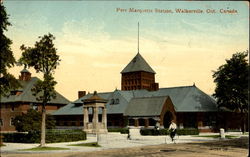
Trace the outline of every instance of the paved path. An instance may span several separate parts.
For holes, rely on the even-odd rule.
[[[134,151],[132,148],[139,148],[144,147],[150,145],[159,145],[163,144],[166,145],[166,143],[169,147],[173,146],[173,141],[172,143],[169,137],[170,136],[142,136],[138,137],[135,139],[131,140],[127,140],[127,134],[109,133],[109,134],[100,136],[98,138],[98,143],[102,146],[100,147],[88,147],[70,146],[67,145],[71,144],[84,143],[95,142],[97,141],[97,137],[92,135],[92,136],[88,135],[88,137],[86,141],[71,142],[63,143],[59,143],[47,144],[47,146],[52,147],[59,147],[68,148],[71,150],[49,151],[42,151],[38,152],[32,151],[19,151],[20,149],[24,149],[33,148],[39,145],[40,144],[23,144],[9,143],[5,143],[6,146],[2,147],[1,148],[1,153],[3,157],[8,156],[12,154],[19,154],[19,156],[22,154],[32,153],[34,157],[34,155],[38,154],[37,155],[45,154],[49,157],[49,154],[54,157],[53,154],[55,154],[59,152],[65,154],[69,153],[84,152],[95,152],[104,150],[109,151],[110,149],[119,148],[130,148],[132,149],[123,149],[125,150],[124,154],[126,154],[126,152],[130,150]],[[176,140],[177,145],[178,144],[185,143],[202,142],[215,140],[216,139],[202,137],[184,136],[179,136]],[[142,149],[138,149],[140,150],[139,153],[141,153],[140,151],[145,151]]]

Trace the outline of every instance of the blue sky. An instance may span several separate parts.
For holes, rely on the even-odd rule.
[[[249,41],[249,4],[246,2],[197,2],[173,1],[169,2],[157,1],[153,2],[143,1],[111,1],[107,2],[99,1],[14,1],[5,1],[4,4],[10,17],[11,26],[6,34],[13,41],[12,48],[17,59],[20,57],[21,53],[19,47],[23,44],[31,47],[39,37],[49,32],[56,36],[55,44],[62,59],[61,65],[56,72],[56,76],[58,83],[56,89],[73,101],[78,90],[96,91],[111,91],[116,88],[120,89],[120,72],[137,52],[137,22],[140,22],[140,52],[157,73],[156,80],[163,87],[190,85],[194,82],[203,90],[210,95],[214,92],[214,86],[212,76],[212,70],[216,70],[228,57],[229,59],[234,52],[247,50]],[[173,10],[174,14],[154,13],[127,13],[116,12],[116,8],[130,9],[128,8],[143,9],[169,9]],[[206,11],[206,9],[215,9],[217,12],[213,14],[200,14],[196,13],[182,14],[174,13],[177,8],[184,9],[200,9]],[[218,11],[221,9],[233,9],[237,10],[238,14],[223,14]],[[11,70],[15,75],[19,75],[20,66]],[[70,90],[64,91],[70,87]]]
[[[130,1],[125,2],[119,1],[106,2],[98,1],[91,2],[87,1],[53,1],[55,2],[47,1],[11,1],[5,3],[12,20],[18,23],[22,24],[28,19],[34,22],[32,27],[34,31],[37,27],[36,23],[41,24],[36,21],[45,20],[41,22],[47,23],[50,28],[47,29],[54,32],[61,31],[66,21],[86,21],[89,26],[90,24],[90,30],[95,31],[95,27],[102,26],[103,31],[107,32],[113,35],[118,35],[118,36],[130,33],[132,34],[131,30],[136,31],[135,27],[137,22],[140,21],[142,28],[146,30],[149,28],[154,30],[166,32],[166,29],[176,33],[180,31],[188,32],[195,31],[192,27],[184,26],[184,28],[176,27],[177,24],[184,24],[183,21],[190,22],[195,25],[200,25],[206,29],[211,25],[217,25],[226,29],[237,22],[239,20],[245,20],[242,27],[246,29],[248,27],[247,23],[248,15],[248,6],[243,2],[181,2],[183,1],[175,2],[166,2]],[[116,8],[127,8],[150,9],[158,8],[159,9],[171,9],[175,10],[176,8],[191,9],[201,9],[205,10],[210,8],[215,9],[226,9],[226,8],[238,10],[239,14],[234,15],[226,14],[176,14],[175,15],[155,13],[143,13],[145,14],[135,13],[126,14],[115,12]],[[47,27],[44,27],[45,32]]]

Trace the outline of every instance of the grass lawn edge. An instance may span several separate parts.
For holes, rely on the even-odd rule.
[[[194,135],[191,137],[203,137],[212,138],[216,138],[214,139],[220,138],[220,135]],[[225,135],[226,140],[227,139],[232,139],[237,138],[240,136],[230,135]]]
[[[47,151],[62,150],[70,150],[70,148],[56,147],[49,147],[45,146],[47,147],[37,147],[26,149],[19,149],[19,151]]]
[[[96,142],[93,142],[89,143],[84,143],[74,144],[70,144],[66,146],[74,146],[87,147],[102,147]]]

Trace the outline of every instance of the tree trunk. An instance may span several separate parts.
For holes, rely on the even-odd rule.
[[[46,134],[45,136],[46,126],[46,113],[45,104],[43,104],[42,107],[42,116],[41,131],[41,136],[40,147],[45,147],[45,140]]]
[[[245,119],[245,114],[243,113],[241,113],[241,130],[244,135],[245,131],[245,121],[246,117]]]

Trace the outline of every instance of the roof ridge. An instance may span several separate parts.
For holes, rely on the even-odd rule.
[[[189,86],[181,86],[171,87],[167,87],[159,88],[159,90],[162,89],[177,88],[185,88],[190,87],[194,87],[198,88],[195,86],[191,85]]]
[[[134,99],[138,99],[136,98],[145,99],[147,98],[148,99],[149,98],[153,98],[166,97],[171,97],[168,95],[164,95],[166,96],[150,96],[136,97],[131,98]]]

